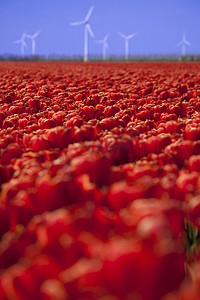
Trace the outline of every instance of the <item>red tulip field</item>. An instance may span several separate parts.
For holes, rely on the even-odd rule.
[[[128,63],[22,62],[0,62],[0,300],[200,300],[200,63]]]

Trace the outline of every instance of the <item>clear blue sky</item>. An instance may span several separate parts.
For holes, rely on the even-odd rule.
[[[36,41],[36,54],[43,55],[53,54],[64,55],[83,55],[83,26],[69,26],[70,22],[83,20],[91,5],[94,5],[94,10],[91,16],[90,23],[96,39],[102,39],[107,32],[110,32],[108,54],[113,55],[123,55],[124,51],[124,42],[117,33],[119,31],[127,35],[133,32],[137,32],[137,36],[131,39],[129,46],[131,55],[137,54],[177,54],[181,53],[181,49],[175,46],[182,39],[182,32],[185,31],[187,40],[192,43],[192,47],[187,47],[186,53],[195,54],[200,54],[200,0],[0,0],[0,55],[7,53],[15,55],[20,54],[20,45],[12,43],[21,37],[23,31],[32,34],[41,28],[41,32]],[[92,38],[89,39],[89,54],[98,55],[102,52],[102,45],[96,44]],[[31,55],[31,41],[26,39],[28,46],[25,50],[26,55]]]

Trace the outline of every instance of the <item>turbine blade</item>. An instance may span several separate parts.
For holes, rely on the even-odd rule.
[[[108,32],[104,38],[104,41],[107,41],[109,36],[109,34]]]
[[[30,39],[34,38],[33,37],[32,35],[26,34],[26,37]]]
[[[127,36],[129,37],[126,38],[130,39],[136,35],[136,33],[133,33]]]
[[[23,41],[19,40],[15,40],[17,41],[12,42],[16,44],[17,43],[21,43]]]
[[[22,35],[22,38],[20,39],[24,40],[26,36],[26,32],[25,31]]]
[[[184,42],[182,41],[177,44],[176,43],[176,47],[183,45]]]
[[[78,22],[71,22],[70,25],[72,26],[76,26],[85,24],[85,21],[80,21]]]
[[[92,38],[94,38],[95,37],[93,32],[88,22],[86,25],[86,27],[87,29]]]
[[[185,40],[185,44],[189,46],[193,45],[189,42],[190,41]]]
[[[34,35],[33,33],[33,38],[35,38],[40,34],[41,30],[37,31]]]
[[[126,39],[127,37],[123,34],[120,32],[117,33],[123,38]]]
[[[85,18],[85,21],[88,22],[92,13],[94,9],[94,6],[91,6]]]

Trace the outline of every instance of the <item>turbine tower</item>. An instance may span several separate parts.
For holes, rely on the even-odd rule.
[[[191,46],[191,43],[188,41],[186,39],[185,33],[183,33],[182,40],[176,45],[178,46],[182,46],[182,57],[184,57],[186,53],[186,46]]]
[[[41,30],[38,31],[32,35],[26,34],[26,35],[30,40],[31,38],[32,44],[32,54],[34,57],[35,53],[35,50],[36,46],[35,45],[35,41],[36,37],[40,34]]]
[[[129,39],[133,38],[136,34],[137,33],[133,33],[127,36],[119,32],[118,34],[125,40],[125,59],[128,60],[129,56]]]
[[[24,47],[27,47],[27,43],[25,42],[26,34],[25,32],[24,32],[21,37],[22,38],[13,42],[16,44],[20,43],[21,45],[21,55],[24,56]]]
[[[91,6],[84,20],[82,21],[69,23],[73,26],[84,25],[84,61],[87,62],[88,60],[88,32],[93,39],[94,37],[94,33],[93,33],[89,23],[89,20],[93,11],[94,7],[95,6]]]
[[[103,60],[107,59],[106,58],[106,49],[109,48],[107,41],[109,36],[109,33],[107,33],[104,38],[103,40],[97,40],[96,43],[102,43],[103,45]]]

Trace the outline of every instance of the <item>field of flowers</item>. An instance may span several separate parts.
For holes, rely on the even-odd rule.
[[[200,231],[200,63],[96,63],[0,62],[0,300],[161,300],[199,300],[200,290],[200,252],[199,247]]]

